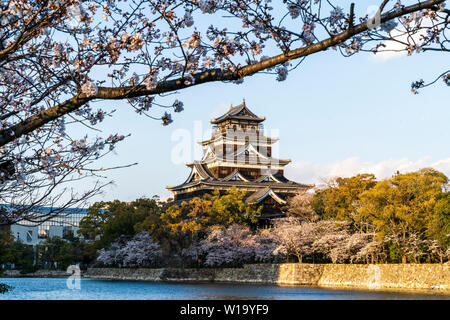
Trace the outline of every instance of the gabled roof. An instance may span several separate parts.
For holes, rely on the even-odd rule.
[[[244,120],[248,120],[257,122],[261,122],[265,120],[265,117],[259,117],[257,116],[246,107],[245,101],[244,99],[243,103],[237,106],[233,107],[231,107],[229,111],[223,115],[215,119],[211,120],[212,125],[213,124],[217,124],[226,120],[231,119]]]
[[[280,175],[274,175],[271,173],[268,174],[260,177],[261,178],[255,180],[255,182],[263,182],[267,181],[267,182],[286,183],[290,181]]]
[[[250,164],[266,165],[279,166],[285,166],[292,161],[289,159],[280,159],[267,156],[267,149],[264,147],[259,147],[260,151],[251,143],[244,146],[240,146],[240,148],[233,152],[229,154],[224,155],[222,148],[218,148],[214,149],[211,145],[204,148],[205,152],[203,156],[201,161],[196,162],[203,164],[208,164],[213,163],[218,161],[225,163],[230,162],[236,164],[243,164],[241,165]],[[194,165],[193,163],[187,165],[190,167]]]
[[[256,200],[256,204],[264,200],[265,198],[270,197],[280,204],[286,204],[286,201],[279,196],[271,189],[267,187],[256,192],[249,196],[246,200],[247,204],[248,203]]]
[[[213,175],[210,173],[208,169],[203,166],[201,162],[195,161],[193,164],[193,172],[197,173],[200,176],[201,180],[214,179],[215,179]]]
[[[186,166],[191,167],[191,171],[187,179],[183,183],[176,186],[166,188],[170,190],[180,188],[187,185],[194,184],[195,184],[201,181],[208,181],[215,180],[214,176],[210,173],[208,169],[203,166],[201,162],[196,161]]]
[[[208,169],[203,166],[200,162],[196,161],[194,163],[187,165],[192,169],[190,174],[184,183],[181,184],[172,188],[180,187],[181,186],[185,185],[194,181],[198,181],[213,180],[215,179]]]
[[[215,157],[215,153],[212,146],[210,145],[209,145],[205,148],[204,149],[204,154],[201,160],[202,161],[203,161],[209,158],[213,158]]]
[[[237,150],[235,154],[234,153],[234,157],[239,157],[237,156],[245,155],[248,153],[253,153],[255,156],[260,157],[264,159],[268,159],[269,158],[268,156],[263,154],[256,149],[252,144],[246,144],[248,145],[244,146]],[[267,155],[267,150],[266,153]],[[265,148],[264,149],[265,151]]]
[[[249,182],[250,180],[245,177],[245,176],[240,173],[238,169],[236,169],[230,174],[222,179],[220,180],[224,181],[228,181],[237,180]]]
[[[315,186],[311,185],[297,183],[290,181],[287,183],[280,183],[271,181],[267,182],[261,182],[240,180],[236,181],[232,180],[228,181],[221,179],[216,179],[194,180],[190,177],[191,179],[179,185],[171,187],[165,187],[169,190],[181,190],[193,187],[204,188],[228,188],[234,186],[238,188],[256,188],[260,189],[262,187],[278,189],[284,189],[290,192],[290,191],[300,189],[309,189]]]

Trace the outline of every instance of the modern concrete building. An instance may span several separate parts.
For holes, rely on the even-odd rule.
[[[24,221],[9,226],[9,230],[16,240],[34,246],[45,239],[57,236],[63,239],[73,236],[78,237],[79,223],[83,217],[87,214],[87,210],[82,208],[67,208],[60,211],[58,215],[40,224]],[[36,207],[35,210],[41,213],[50,212],[56,208],[44,207]],[[3,227],[4,231],[6,231],[6,227]]]

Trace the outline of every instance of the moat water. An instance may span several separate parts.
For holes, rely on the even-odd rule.
[[[292,286],[259,285],[253,284],[205,283],[177,283],[133,281],[117,281],[86,279],[81,279],[78,286],[73,282],[69,282],[69,288],[66,278],[0,278],[0,283],[4,283],[14,287],[11,291],[0,295],[0,300],[185,300],[213,300],[217,299],[226,300],[250,299],[299,300],[343,299],[353,300],[422,299],[445,299],[450,300],[450,295],[397,292],[374,292],[350,290],[341,290]]]

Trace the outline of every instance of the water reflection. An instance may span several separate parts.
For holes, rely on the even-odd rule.
[[[210,283],[178,283],[127,281],[114,281],[87,279],[81,279],[81,290],[71,290],[66,287],[66,278],[1,278],[0,283],[5,283],[15,287],[12,291],[0,296],[0,300],[89,300],[178,300],[182,299],[197,300],[239,300],[244,299],[261,300],[265,299],[276,300],[343,300],[355,300],[430,299],[443,299],[450,300],[450,295],[397,292],[373,292],[353,290],[344,290],[304,287],[298,286],[283,286],[248,284]]]

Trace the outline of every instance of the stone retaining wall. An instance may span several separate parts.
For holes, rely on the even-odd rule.
[[[242,268],[178,269],[167,268],[159,269],[91,268],[84,273],[84,277],[89,278],[118,280],[169,281],[187,282],[191,281],[196,282],[207,281],[224,282],[257,283],[287,285],[303,285],[325,287],[344,287],[358,289],[407,289],[436,290],[441,292],[450,293],[450,264],[374,264],[370,265],[320,264],[309,264],[287,263],[285,264],[258,264],[246,265]]]
[[[18,270],[3,270],[1,274],[0,273],[0,277],[14,278],[21,277],[45,278],[62,277],[68,277],[69,275],[66,271],[54,270],[37,270],[36,272],[23,274]]]

